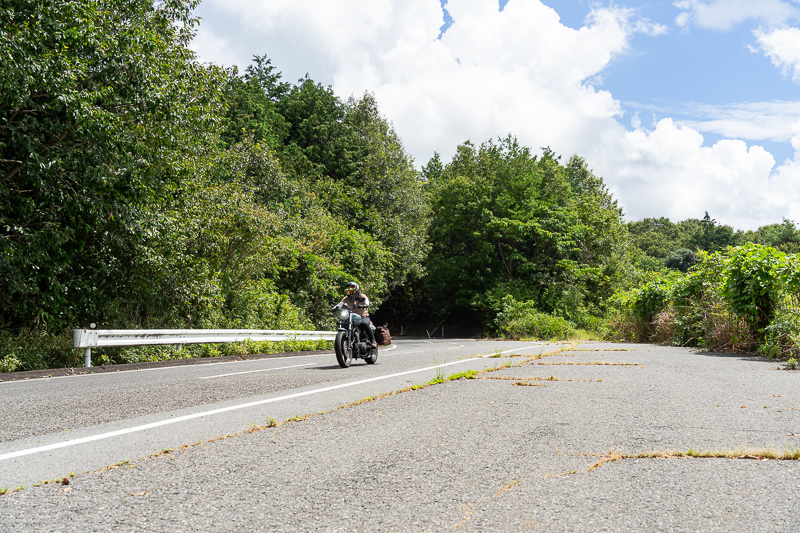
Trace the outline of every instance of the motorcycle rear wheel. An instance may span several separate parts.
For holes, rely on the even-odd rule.
[[[378,349],[372,349],[369,355],[365,356],[364,359],[367,364],[375,364],[377,360],[378,356]]]
[[[337,360],[339,364],[342,368],[348,368],[352,362],[352,356],[348,342],[346,332],[342,331],[339,331],[336,336],[334,348]]]

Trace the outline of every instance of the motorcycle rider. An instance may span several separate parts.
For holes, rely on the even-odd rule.
[[[368,307],[370,302],[368,296],[361,291],[358,283],[351,281],[346,285],[345,295],[341,301],[349,307],[362,318],[362,323],[360,327],[366,332],[372,348],[377,348],[377,344],[371,326],[371,322],[369,318]]]

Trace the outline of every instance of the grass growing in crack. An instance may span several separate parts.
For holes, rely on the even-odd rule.
[[[547,377],[539,377],[523,378],[502,376],[496,377],[489,376],[487,377],[480,377],[476,379],[491,380],[516,381],[574,381],[571,379],[563,379],[557,378],[553,376]]]
[[[788,449],[781,451],[776,451],[770,448],[763,448],[759,449],[752,449],[705,451],[691,449],[686,452],[676,451],[669,451],[650,453],[645,453],[623,457],[632,459],[655,458],[714,458],[737,459],[776,460],[785,460],[800,461],[800,448]]]
[[[594,348],[596,349],[574,349],[569,351],[578,352],[584,352],[582,351],[591,352],[604,352],[625,351],[632,351],[629,349],[623,349],[619,348],[609,349],[608,348],[604,349]]]
[[[7,487],[0,489],[0,496],[5,495],[9,495],[11,494],[25,489],[25,488],[24,484],[13,489],[9,489],[9,487]]]
[[[577,474],[580,473],[576,470],[571,470],[571,471],[560,473],[552,473],[545,476],[545,479],[565,476]]]
[[[437,368],[437,372],[435,377],[431,380],[426,383],[428,385],[433,385],[441,383],[443,383],[448,380],[447,379],[444,374],[443,368],[439,367],[441,368]]]
[[[492,500],[496,499],[496,498],[510,489],[519,483],[520,479],[518,478],[507,484],[503,482],[501,487],[493,497]]]
[[[565,362],[540,362],[536,363],[537,365],[564,366],[643,366],[645,365],[638,363],[624,363],[602,362],[574,362],[569,361]]]
[[[286,423],[299,422],[304,421],[314,416],[314,412],[310,414],[302,415],[297,415],[299,416],[292,417],[286,420]]]
[[[787,449],[783,451],[776,451],[770,448],[752,449],[705,451],[690,449],[686,451],[672,451],[650,452],[635,454],[624,454],[618,451],[612,451],[605,455],[598,461],[590,466],[586,472],[589,472],[607,463],[628,459],[687,458],[703,458],[738,459],[800,461],[800,448]]]
[[[476,379],[478,372],[477,370],[468,370],[462,372],[454,373],[448,376],[447,380],[450,381],[462,379]]]
[[[590,472],[608,462],[612,462],[620,460],[627,457],[620,452],[616,451],[609,452],[609,454],[590,466],[586,472]]]

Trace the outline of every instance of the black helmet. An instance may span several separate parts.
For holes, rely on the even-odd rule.
[[[352,281],[347,284],[345,292],[346,292],[346,295],[351,296],[359,296],[361,292],[359,284],[353,281]]]

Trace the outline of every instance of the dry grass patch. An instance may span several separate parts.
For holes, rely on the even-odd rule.
[[[618,451],[612,451],[602,456],[600,460],[590,466],[586,472],[590,472],[606,463],[629,459],[656,459],[661,458],[665,459],[680,458],[710,458],[733,459],[772,460],[790,460],[795,461],[800,460],[800,448],[787,449],[782,451],[777,451],[770,448],[762,448],[758,449],[749,449],[706,451],[690,449],[686,451],[680,451],[674,450],[670,451],[650,452],[635,454],[624,454]]]
[[[556,366],[560,365],[569,366],[636,366],[644,366],[639,363],[624,363],[602,362],[571,362],[537,362],[536,365],[551,365]]]
[[[510,489],[519,483],[520,479],[519,478],[507,484],[504,481],[501,487],[497,492],[492,498],[492,500],[496,499],[496,498]]]

